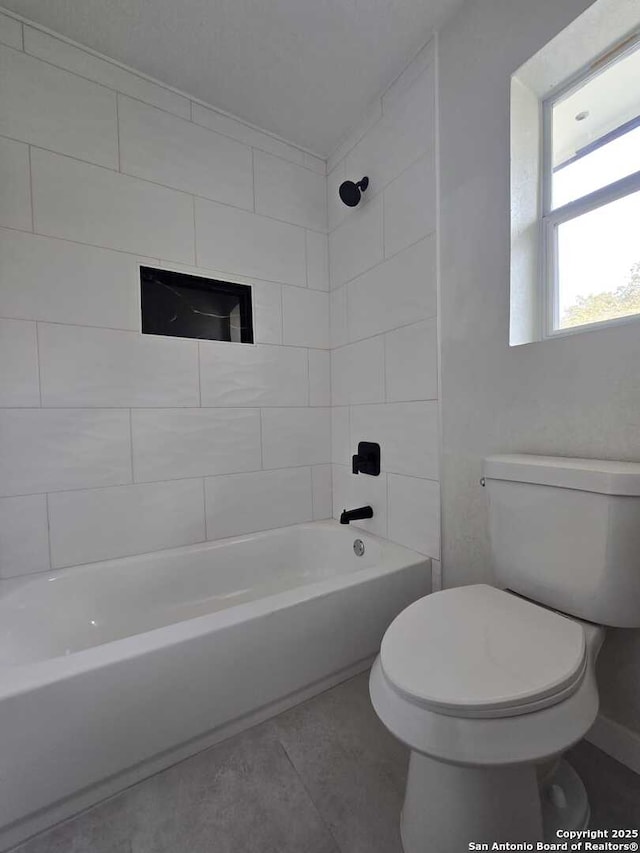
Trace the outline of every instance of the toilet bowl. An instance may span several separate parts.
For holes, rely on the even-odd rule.
[[[420,599],[400,614],[387,630],[369,680],[372,703],[384,725],[412,750],[401,827],[405,853],[468,850],[471,842],[552,840],[558,828],[582,828],[589,810],[584,791],[574,772],[562,766],[552,774],[542,772],[588,731],[597,715],[598,697],[594,673],[597,655],[604,637],[604,628],[566,617],[510,593],[483,585],[448,590]]]

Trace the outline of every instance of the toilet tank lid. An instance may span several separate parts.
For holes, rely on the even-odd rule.
[[[630,462],[521,454],[495,455],[485,458],[483,467],[484,479],[511,481],[538,484],[599,493],[609,495],[640,496],[640,463]]]

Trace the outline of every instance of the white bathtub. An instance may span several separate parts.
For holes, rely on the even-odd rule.
[[[335,522],[317,522],[227,540],[73,568],[0,584],[0,849],[4,849],[139,779],[279,711],[366,667],[377,651],[385,629],[399,611],[430,590],[430,560],[414,552]],[[365,543],[365,555],[356,557],[352,544],[357,537]]]

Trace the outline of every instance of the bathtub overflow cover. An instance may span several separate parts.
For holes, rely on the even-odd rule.
[[[353,549],[356,555],[359,557],[363,556],[365,552],[365,547],[364,542],[360,539],[355,539],[353,545]]]

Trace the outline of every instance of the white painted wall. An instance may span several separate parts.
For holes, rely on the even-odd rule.
[[[8,16],[0,15],[0,578],[160,549],[331,516],[329,301],[325,163],[169,89]],[[142,262],[253,284],[256,346],[141,336],[140,332],[138,264]]]
[[[336,519],[342,510],[371,503],[375,517],[357,525],[438,559],[440,554],[440,524],[437,349],[435,134],[435,53],[432,41],[377,102],[371,105],[367,121],[348,138],[329,161],[328,194],[331,297],[333,476],[333,508]],[[381,477],[351,474],[351,459],[361,439],[381,443]],[[338,198],[338,187],[344,179],[358,181],[365,173],[371,182],[358,208],[346,208]]]
[[[490,453],[513,451],[638,460],[640,456],[640,337],[636,323],[509,349],[509,107],[511,74],[589,5],[588,0],[543,1],[532,4],[526,0],[473,0],[442,29],[439,39],[441,291],[441,322],[444,574],[446,586],[493,580],[489,555],[486,493],[479,487],[482,458]],[[640,631],[611,631],[601,657],[599,679],[604,713],[638,731],[640,716]]]

